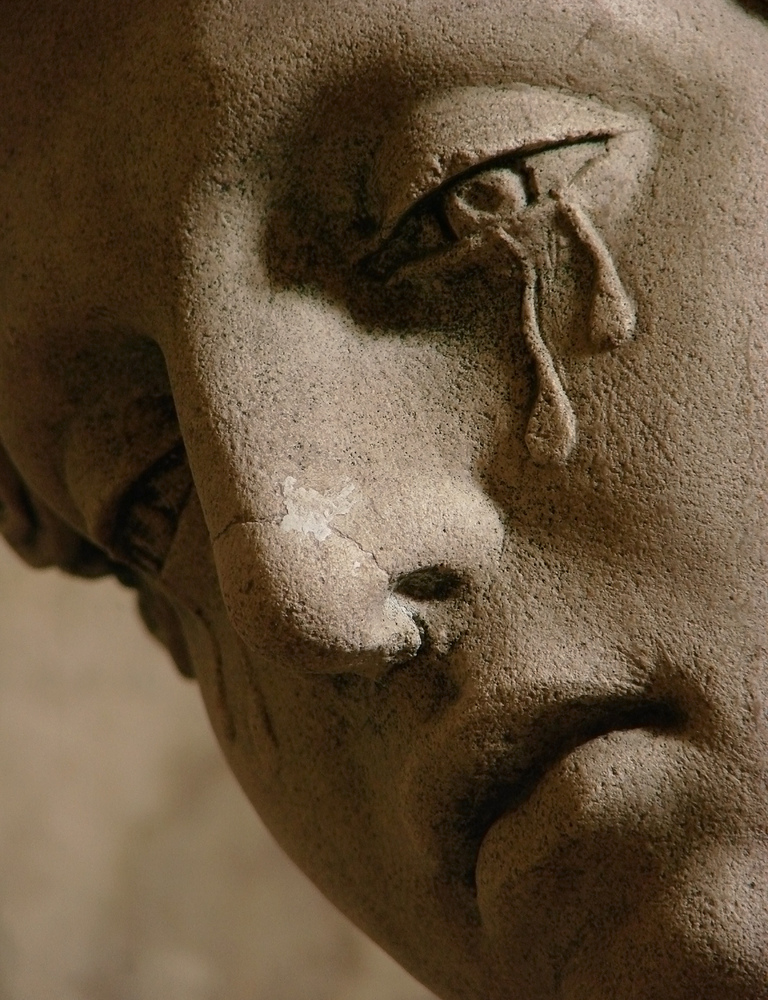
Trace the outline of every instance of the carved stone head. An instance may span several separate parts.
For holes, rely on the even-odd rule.
[[[0,488],[5,536],[29,561],[93,575],[112,571],[138,589],[143,617],[200,687],[218,738],[238,780],[283,847],[342,910],[445,1000],[768,1000],[768,699],[766,447],[768,424],[768,23],[729,0],[484,0],[476,3],[345,0],[47,0],[38,7],[4,3],[0,364]]]

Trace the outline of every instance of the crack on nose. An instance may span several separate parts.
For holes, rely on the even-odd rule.
[[[212,537],[211,543],[214,547],[233,527],[244,525],[259,524],[265,524],[279,526],[281,522],[280,516],[275,517],[237,516],[231,519],[227,524]]]

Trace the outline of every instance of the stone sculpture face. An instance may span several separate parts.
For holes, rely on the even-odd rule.
[[[280,842],[335,903],[441,997],[497,999],[768,998],[768,719],[766,715],[766,338],[768,322],[768,26],[726,0],[364,3],[341,0],[55,4],[34,24],[9,11],[5,166],[0,408],[6,536],[30,559],[94,573],[119,563],[141,592],[143,613],[185,669],[196,674],[218,737],[238,779]]]

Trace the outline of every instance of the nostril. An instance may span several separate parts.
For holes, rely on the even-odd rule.
[[[426,601],[445,600],[455,595],[462,585],[462,579],[457,573],[443,566],[435,565],[403,574],[395,580],[393,588],[394,593],[416,601]]]

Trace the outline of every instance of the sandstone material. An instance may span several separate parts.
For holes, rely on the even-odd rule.
[[[111,572],[138,589],[145,620],[199,685],[218,740],[239,782],[280,844],[340,909],[443,1000],[768,1000],[768,680],[766,668],[766,335],[768,331],[768,27],[763,6],[722,0],[430,0],[164,0],[45,2],[37,9],[3,4],[3,253],[0,340],[0,467],[7,539],[29,561],[91,576]]]
[[[34,574],[6,549],[0,551],[0,862],[0,997],[4,1000],[356,1000],[429,1000],[430,995],[349,924],[292,865],[264,828],[231,777],[211,736],[194,686],[178,684],[161,647],[140,629],[133,595],[113,581],[75,582],[58,573]]]

